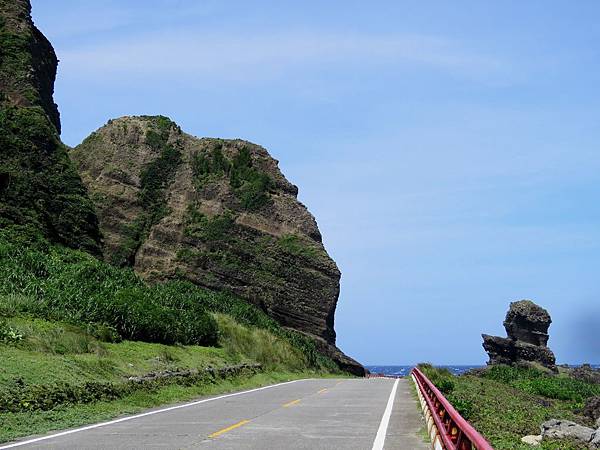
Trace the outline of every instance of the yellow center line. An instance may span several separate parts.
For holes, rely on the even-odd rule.
[[[322,394],[326,392],[327,392],[328,389],[327,388],[323,388],[325,389],[320,389],[322,390],[318,391],[318,394]]]
[[[283,407],[287,407],[286,408],[294,405],[300,402],[301,401],[300,399],[296,399],[296,400],[291,401],[283,405]]]
[[[235,424],[211,434],[207,437],[211,438],[215,438],[227,432],[242,426],[250,422],[250,420],[243,420]]]

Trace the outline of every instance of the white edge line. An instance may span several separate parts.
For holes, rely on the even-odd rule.
[[[399,379],[397,378],[394,383],[383,415],[373,444],[372,450],[383,450],[388,426],[392,411],[396,392]]]
[[[237,392],[218,396],[179,405],[151,411],[114,420],[95,424],[65,431],[49,435],[9,444],[10,445],[0,446],[0,450],[8,449],[22,446],[59,437],[94,429],[131,420],[193,406],[217,400],[246,394],[272,388],[297,382],[311,380],[309,379],[299,379],[261,387],[245,391]]]

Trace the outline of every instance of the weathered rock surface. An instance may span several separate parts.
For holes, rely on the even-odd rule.
[[[508,365],[538,363],[552,370],[556,370],[554,353],[546,346],[549,338],[548,331],[551,319],[547,311],[529,300],[522,300],[511,304],[504,323],[508,338],[482,334],[483,340],[483,346],[490,358],[488,364],[504,364]]]
[[[544,422],[541,426],[541,433],[544,438],[552,438],[556,439],[573,438],[585,443],[589,443],[592,439],[593,429],[582,426],[574,422],[566,420],[551,419],[551,420]]]
[[[546,346],[549,338],[548,329],[552,321],[548,312],[543,308],[528,300],[519,301],[511,303],[510,308],[503,324],[509,338],[514,340],[519,341],[537,346]]]
[[[31,6],[29,0],[0,0],[0,228],[23,227],[35,228],[51,240],[76,248],[81,248],[98,255],[100,251],[100,235],[94,210],[81,181],[69,160],[65,146],[59,141],[60,123],[58,110],[53,100],[54,84],[57,66],[57,59],[51,44],[34,25],[31,16]]]
[[[591,448],[600,448],[600,428],[598,428],[592,435],[590,440],[589,445]]]
[[[592,419],[596,421],[600,421],[600,396],[595,396],[587,399],[582,410],[583,415]],[[599,427],[600,426],[600,422],[597,422]]]
[[[95,132],[72,151],[71,155],[95,204],[104,238],[104,254],[106,259],[117,265],[133,267],[137,273],[149,280],[183,278],[210,289],[230,291],[261,308],[281,324],[314,337],[320,347],[343,367],[357,373],[364,373],[362,366],[344,355],[335,346],[334,315],[339,292],[340,271],[325,251],[315,219],[297,199],[298,189],[283,176],[276,162],[264,148],[246,141],[198,138],[186,134],[168,118],[143,116],[117,118]]]

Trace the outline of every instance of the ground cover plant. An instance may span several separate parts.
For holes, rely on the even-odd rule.
[[[533,368],[520,368],[504,366],[493,366],[480,373],[454,376],[446,369],[438,368],[423,363],[420,368],[440,390],[463,417],[469,421],[491,444],[497,450],[515,450],[532,448],[520,442],[522,436],[540,433],[540,426],[544,421],[554,418],[570,420],[590,426],[589,420],[578,413],[585,399],[600,392],[600,386],[575,380],[564,375],[554,376]],[[539,448],[548,449],[574,450],[588,448],[574,441],[556,440],[544,440]]]

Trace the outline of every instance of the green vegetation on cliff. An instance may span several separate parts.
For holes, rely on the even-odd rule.
[[[52,97],[57,60],[51,45],[33,24],[30,17],[30,6],[28,1],[18,0],[0,0],[0,153],[0,228],[24,225],[33,225],[52,241],[74,248],[80,248],[95,254],[100,254],[100,233],[93,205],[89,199],[78,175],[68,158],[66,149],[59,139],[60,122],[58,112]]]
[[[78,175],[74,169],[64,146],[60,141],[56,130],[41,107],[32,107],[22,108],[10,106],[0,107],[0,147],[2,151],[2,159],[0,163],[0,228],[24,225],[33,225],[49,239],[73,248],[79,248],[95,254],[100,254],[100,234],[93,204],[89,199]]]
[[[543,422],[553,418],[570,420],[591,426],[590,419],[579,414],[585,399],[594,395],[600,395],[600,386],[570,378],[565,375],[549,375],[541,370],[503,366],[492,366],[477,374],[467,374],[455,377],[446,369],[435,368],[424,363],[420,368],[440,390],[465,419],[469,421],[491,444],[496,450],[525,450],[531,447],[520,442],[522,436],[540,434],[540,427]],[[588,447],[572,441],[544,439],[540,448],[546,450],[569,450],[584,449]]]
[[[201,188],[211,182],[227,177],[230,185],[242,208],[249,210],[256,210],[269,203],[269,193],[273,186],[273,182],[267,174],[254,167],[249,149],[243,146],[230,160],[222,152],[222,143],[217,142],[212,148],[209,154],[199,153],[195,154],[192,161],[192,168],[196,187]]]

